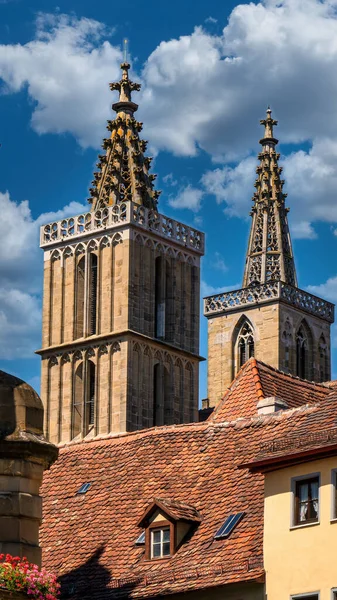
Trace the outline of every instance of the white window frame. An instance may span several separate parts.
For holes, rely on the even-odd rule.
[[[337,468],[335,468],[331,470],[331,508],[330,521],[333,522],[337,521],[337,507],[336,498],[337,476]],[[335,593],[337,592],[337,588],[334,588],[333,591]]]
[[[291,477],[291,489],[290,524],[290,530],[295,529],[307,527],[316,526],[320,524],[321,493],[321,476],[320,472],[313,472],[315,473],[310,473],[299,476]],[[295,519],[296,499],[296,484],[302,480],[318,477],[318,520],[310,523],[297,524]],[[300,600],[303,594],[298,596],[293,596],[290,598],[298,599]]]
[[[314,592],[311,592],[293,595],[290,596],[290,600],[301,600],[312,597],[313,598],[317,598],[317,600],[320,600],[320,592],[318,591]]]
[[[164,527],[160,527],[151,529],[150,534],[150,553],[151,559],[156,560],[156,559],[167,558],[172,555],[171,554],[171,531],[170,526],[162,526]],[[153,544],[153,539],[154,533],[160,531],[161,535],[160,544],[160,555],[158,556],[154,556],[153,550],[154,542]],[[163,537],[164,531],[168,531],[167,530],[169,531],[169,538],[170,550],[169,554],[163,554],[163,548],[164,542]],[[154,544],[157,545],[159,544]]]

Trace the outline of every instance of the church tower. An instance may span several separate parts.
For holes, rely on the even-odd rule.
[[[334,320],[334,305],[298,288],[296,273],[289,231],[285,201],[286,195],[283,191],[282,168],[278,166],[279,154],[275,151],[278,140],[274,138],[273,127],[277,125],[268,107],[265,119],[261,120],[264,130],[264,135],[260,142],[262,149],[258,156],[259,162],[253,198],[252,221],[245,266],[242,289],[204,298],[204,313],[208,320],[208,395],[210,406],[215,406],[243,364],[252,356],[284,371],[308,380],[319,381],[329,380],[331,367],[330,354],[330,327]]]
[[[137,430],[158,425],[181,423],[198,420],[199,332],[200,258],[203,254],[204,240],[202,233],[157,212],[158,192],[153,189],[154,176],[149,173],[151,158],[145,156],[146,142],[138,137],[143,125],[133,117],[138,107],[131,99],[131,92],[141,88],[129,79],[129,63],[121,64],[122,76],[119,82],[110,84],[110,89],[119,91],[119,100],[112,107],[117,116],[107,126],[112,135],[103,141],[104,153],[99,156],[90,197],[91,211],[41,227],[41,246],[44,251],[44,284],[42,356],[42,385],[41,394],[45,407],[45,431],[50,441],[57,443],[97,435]]]

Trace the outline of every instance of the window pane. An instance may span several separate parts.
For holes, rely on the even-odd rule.
[[[155,530],[157,531],[153,531],[152,534],[153,543],[160,543],[161,539],[161,530]]]
[[[170,555],[170,544],[169,542],[165,542],[163,545],[163,556],[167,556]]]
[[[309,487],[307,483],[304,484],[300,484],[299,487],[299,498],[301,502],[304,501],[308,501]]]
[[[163,530],[163,542],[169,542],[170,540],[170,529],[168,528]]]
[[[316,480],[315,482],[315,480],[311,482],[310,488],[310,492],[311,498],[312,500],[317,499],[318,499],[318,481]]]
[[[152,549],[152,557],[157,558],[161,556],[160,551],[160,544],[153,544]]]
[[[308,502],[302,502],[304,503],[300,503],[299,520],[301,522],[306,521],[308,518]]]
[[[296,503],[297,509],[295,517],[295,521],[300,524],[303,523],[317,521],[318,519],[319,508],[318,495],[319,477],[296,482]]]

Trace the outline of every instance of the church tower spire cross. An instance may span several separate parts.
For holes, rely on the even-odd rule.
[[[282,281],[296,287],[297,280],[288,224],[287,213],[289,209],[285,207],[285,199],[287,194],[283,192],[284,180],[281,179],[282,167],[279,167],[278,162],[280,156],[275,150],[278,140],[274,137],[273,128],[278,122],[272,118],[272,112],[269,106],[265,118],[260,121],[264,128],[264,135],[260,142],[262,149],[258,156],[260,163],[256,169],[257,177],[255,183],[256,190],[253,196],[252,222],[243,281],[243,288],[259,283],[266,283],[270,281]]]
[[[147,141],[140,139],[139,134],[142,129],[142,124],[134,118],[134,113],[138,110],[138,105],[132,101],[131,95],[133,91],[139,91],[141,87],[139,83],[132,82],[129,77],[130,64],[127,60],[127,47],[125,43],[124,50],[124,59],[121,64],[122,78],[117,82],[110,83],[110,90],[119,92],[119,100],[111,106],[116,113],[116,119],[108,120],[107,129],[111,132],[111,136],[103,140],[103,147],[105,154],[99,155],[97,165],[98,170],[94,174],[88,202],[92,205],[92,211],[113,205],[117,205],[129,201],[156,210],[160,191],[155,190],[153,185],[156,175],[149,173],[152,157],[144,157]]]

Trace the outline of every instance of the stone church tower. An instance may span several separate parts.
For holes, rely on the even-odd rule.
[[[258,156],[259,162],[253,199],[252,220],[242,289],[205,298],[204,311],[208,321],[208,395],[210,407],[216,405],[242,365],[252,356],[286,372],[297,375],[302,378],[317,381],[325,381],[330,379],[330,327],[334,320],[334,306],[329,303],[298,288],[287,218],[288,209],[284,206],[286,195],[283,191],[282,168],[278,166],[279,154],[275,151],[278,140],[274,138],[273,127],[277,124],[268,108],[266,116],[260,123],[264,126],[264,135],[260,142],[262,149]]]
[[[57,443],[88,436],[137,430],[158,425],[196,421],[198,416],[200,260],[204,246],[203,234],[157,212],[158,193],[153,188],[154,175],[149,174],[151,159],[144,156],[147,143],[138,137],[143,125],[133,117],[138,107],[131,99],[131,92],[141,87],[128,77],[129,63],[122,63],[122,80],[109,86],[119,92],[119,101],[112,105],[117,117],[108,122],[109,137],[102,143],[105,153],[99,156],[89,201],[92,205],[90,212],[44,226],[41,230],[41,245],[44,250],[44,287],[42,361],[42,385],[41,394],[45,407],[45,431],[50,441]]]

